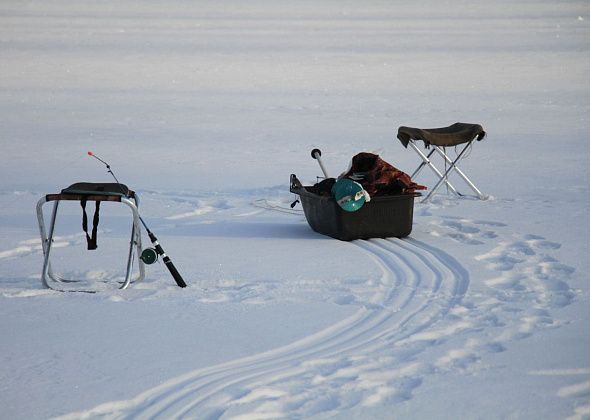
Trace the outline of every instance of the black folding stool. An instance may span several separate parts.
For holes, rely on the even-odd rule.
[[[486,134],[481,125],[476,124],[456,123],[448,127],[429,129],[423,129],[401,126],[399,127],[397,137],[406,149],[409,145],[419,155],[422,160],[420,164],[410,177],[415,178],[426,165],[436,174],[438,181],[428,194],[421,202],[425,202],[429,200],[442,184],[446,184],[451,192],[461,197],[461,195],[448,179],[450,174],[454,171],[460,176],[475,193],[478,198],[483,200],[489,198],[482,193],[457,165],[475,140],[481,141]],[[438,170],[431,161],[431,157],[435,152],[439,154],[445,162],[449,166],[444,173]],[[444,148],[461,145],[464,144],[464,146],[457,155],[455,159],[451,159]],[[431,148],[427,155],[419,149],[416,143],[418,140],[422,140],[426,148]]]
[[[139,258],[142,252],[140,222],[138,209],[139,199],[135,192],[129,190],[127,186],[117,183],[76,183],[64,189],[59,194],[47,194],[39,200],[36,207],[44,258],[41,279],[44,286],[51,289],[62,290],[58,283],[75,283],[81,280],[62,278],[54,273],[51,268],[50,257],[58,208],[60,201],[78,201],[82,204],[83,212],[83,226],[88,243],[88,249],[96,249],[96,236],[98,221],[98,212],[101,202],[106,201],[123,203],[130,208],[133,220],[129,250],[127,258],[127,265],[125,278],[119,288],[124,290],[132,282],[143,280],[145,273],[144,262]],[[88,226],[86,214],[86,202],[96,202],[96,208],[93,219],[92,237],[88,233]],[[44,204],[52,201],[54,202],[53,210],[50,221],[48,234],[42,208]],[[132,279],[132,270],[134,255],[134,247],[137,254],[138,269],[139,271],[135,279]]]

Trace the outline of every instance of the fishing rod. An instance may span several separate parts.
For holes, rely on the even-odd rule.
[[[157,261],[158,255],[162,257],[162,259],[170,273],[179,287],[183,288],[187,286],[184,280],[162,247],[159,243],[157,238],[154,234],[148,227],[143,218],[139,216],[140,221],[144,227],[154,247],[155,248],[147,248],[143,250],[140,258],[147,264],[151,264]],[[88,150],[88,155],[95,158],[106,166],[107,172],[111,174],[124,195],[128,195],[122,186],[113,172],[109,164],[97,156],[92,152]]]

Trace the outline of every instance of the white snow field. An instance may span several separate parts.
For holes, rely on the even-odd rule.
[[[264,1],[4,1],[0,10],[0,418],[267,419],[271,418],[402,419],[590,419],[590,260],[589,255],[590,9],[589,1]],[[482,124],[489,136],[474,146],[461,167],[490,199],[457,198],[443,191],[427,204],[415,202],[413,231],[409,237],[341,242],[311,231],[299,205],[290,210],[289,176],[292,172],[309,185],[322,173],[309,152],[317,146],[330,173],[344,172],[353,154],[374,150],[395,166],[411,174],[419,158],[396,139],[397,126],[442,127],[458,121]],[[64,203],[58,219],[52,262],[55,272],[85,280],[81,287],[98,293],[65,293],[41,287],[42,252],[34,207],[40,198],[79,181],[112,182],[104,166],[87,155],[88,149],[108,162],[119,180],[140,193],[142,214],[189,285],[178,289],[162,262],[148,267],[145,281],[122,291],[116,288],[124,272],[130,225],[129,210],[113,204],[102,206],[97,250],[87,252],[79,203]],[[425,171],[416,181],[432,186],[434,180]],[[460,179],[452,178],[458,188],[468,193]]]

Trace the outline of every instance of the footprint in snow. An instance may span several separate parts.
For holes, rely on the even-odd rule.
[[[515,300],[527,299],[545,307],[564,307],[573,300],[574,294],[567,282],[574,271],[574,268],[561,263],[547,252],[559,248],[560,244],[548,241],[541,237],[534,235],[525,235],[520,239],[502,242],[489,252],[480,255],[475,258],[485,263],[489,269],[500,272],[499,276],[486,280],[486,285],[501,292],[504,298]]]
[[[499,228],[507,226],[499,222],[480,220],[475,220],[452,216],[442,216],[440,220],[436,220],[431,222],[439,228],[431,232],[432,235],[437,236],[447,237],[457,242],[468,245],[480,245],[484,244],[486,240],[497,238],[499,234],[494,230],[490,230],[486,228]]]

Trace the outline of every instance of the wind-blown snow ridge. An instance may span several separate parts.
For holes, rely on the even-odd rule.
[[[415,240],[371,240],[352,242],[381,268],[380,286],[370,300],[352,316],[320,332],[284,347],[243,359],[196,371],[171,380],[130,400],[107,403],[88,411],[64,416],[63,419],[96,417],[115,418],[218,418],[224,416],[239,418],[260,418],[292,415],[304,417],[359,405],[373,405],[386,399],[401,400],[411,398],[412,390],[421,383],[423,375],[433,368],[424,363],[411,360],[407,353],[418,354],[426,348],[420,337],[430,331],[427,341],[443,340],[445,335],[455,333],[436,326],[461,299],[469,286],[469,274],[456,260],[442,251]]]
[[[0,252],[0,259],[9,258],[14,258],[42,252],[41,239],[30,239],[19,242],[18,246],[14,248]],[[83,234],[78,233],[78,234],[63,236],[55,236],[52,246],[55,248],[60,248],[70,246],[79,243],[83,240]]]

